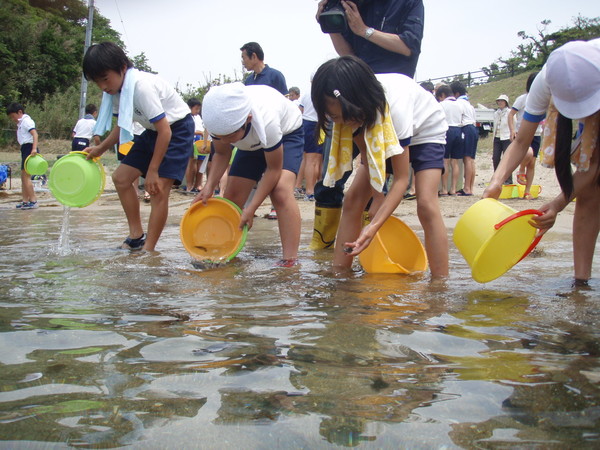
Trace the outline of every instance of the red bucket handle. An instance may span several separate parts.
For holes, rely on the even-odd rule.
[[[529,209],[520,211],[506,218],[500,222],[493,226],[497,230],[509,222],[517,218],[527,215],[535,215],[539,216],[543,215],[543,212],[533,209]],[[524,253],[517,263],[522,260],[532,252],[542,238],[543,234],[537,234],[531,244]]]

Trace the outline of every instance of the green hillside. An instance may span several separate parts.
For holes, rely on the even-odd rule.
[[[525,87],[528,76],[532,72],[526,72],[512,77],[499,80],[480,85],[474,86],[468,89],[469,98],[472,105],[476,107],[478,103],[493,109],[497,108],[495,101],[500,94],[508,94],[510,106],[516,98],[525,92]]]

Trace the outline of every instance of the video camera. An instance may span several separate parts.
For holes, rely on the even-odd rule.
[[[346,16],[340,0],[328,0],[324,7],[324,8],[318,19],[321,29],[323,33],[341,33],[346,31],[348,27]],[[359,6],[367,1],[365,0],[351,0],[358,6]]]

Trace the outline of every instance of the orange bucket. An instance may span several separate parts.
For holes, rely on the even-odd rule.
[[[427,257],[423,246],[420,240],[413,230],[402,221],[394,216],[390,216],[378,231],[368,247],[359,254],[359,260],[363,268],[370,273],[401,273],[405,274],[420,271],[425,271],[427,267]]]

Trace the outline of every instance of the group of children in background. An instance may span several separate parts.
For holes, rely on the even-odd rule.
[[[320,170],[320,158],[307,158],[305,139],[314,143],[314,153],[320,154],[319,135],[328,135],[329,145],[324,184],[332,186],[352,165],[356,148],[361,162],[345,197],[333,258],[334,267],[350,269],[354,257],[367,247],[387,218],[394,212],[407,191],[411,165],[419,220],[424,230],[425,246],[433,278],[448,276],[448,237],[439,206],[439,195],[473,195],[477,141],[474,110],[461,83],[438,87],[432,95],[407,76],[396,74],[376,74],[357,57],[345,56],[324,63],[315,73],[308,98],[289,99],[269,86],[234,83],[212,87],[205,96],[199,121],[200,103],[192,100],[187,105],[170,85],[156,75],[136,71],[122,49],[110,42],[91,46],[83,59],[84,76],[96,82],[104,92],[100,113],[90,108],[74,129],[73,148],[88,153],[88,158],[98,157],[118,143],[133,139],[133,146],[112,176],[129,225],[129,234],[123,243],[123,248],[154,250],[167,219],[169,191],[175,182],[187,178],[187,190],[200,190],[193,202],[206,202],[214,194],[222,178],[229,170],[225,196],[242,208],[240,227],[252,225],[256,210],[268,195],[277,211],[283,254],[279,265],[287,267],[297,263],[301,220],[294,194],[303,157],[308,199],[313,181],[312,174]],[[591,275],[591,262],[600,224],[600,186],[598,174],[598,151],[600,39],[588,42],[569,43],[554,52],[538,77],[527,82],[528,97],[518,97],[511,111],[507,96],[499,96],[493,155],[495,174],[483,196],[498,198],[500,184],[511,181],[512,171],[521,164],[517,179],[530,187],[540,140],[539,125],[549,107],[559,110],[556,143],[548,146],[545,153],[556,153],[557,173],[564,193],[540,209],[545,213],[533,221],[544,233],[554,222],[556,214],[577,194],[574,233],[576,279],[586,283]],[[12,104],[7,113],[18,125],[17,135],[23,156],[37,152],[35,124],[20,105]],[[585,120],[585,130],[581,134],[582,166],[574,177],[570,177],[570,138],[563,117]],[[138,198],[132,183],[140,176],[145,177],[145,187],[151,197],[151,211],[146,234],[142,225]],[[23,201],[17,208],[25,209],[38,206],[29,178],[23,169]],[[212,166],[202,187],[201,156],[212,149]],[[464,187],[457,191],[458,161],[464,162]],[[363,227],[363,211],[369,206],[371,221]],[[133,136],[133,122],[143,125],[143,133]],[[111,128],[111,115],[118,116],[117,126]],[[99,143],[98,136],[109,130],[108,136]],[[385,183],[389,174],[394,176],[391,184]],[[192,154],[194,140],[199,155]],[[99,124],[89,127],[97,115]],[[579,67],[571,70],[565,61]],[[448,183],[448,168],[452,174]]]

